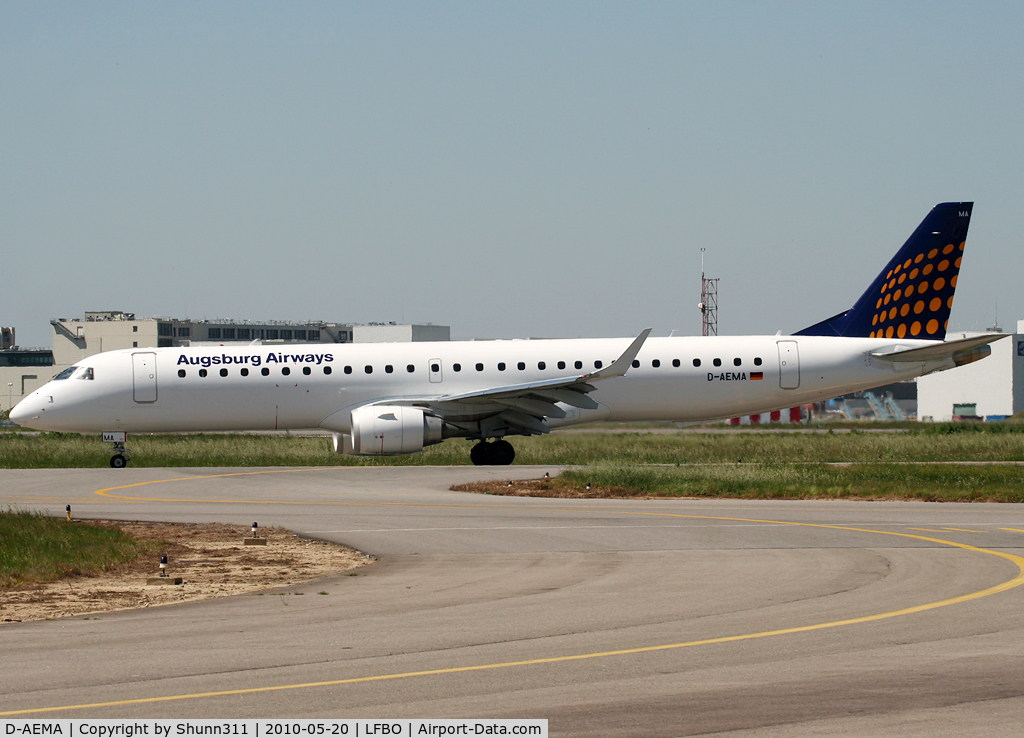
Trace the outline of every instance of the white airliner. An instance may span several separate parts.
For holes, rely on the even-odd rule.
[[[17,423],[42,430],[101,433],[116,445],[111,467],[125,466],[126,433],[317,428],[333,432],[335,451],[346,454],[383,455],[414,453],[453,436],[478,440],[469,454],[474,464],[510,464],[516,455],[506,436],[545,434],[553,428],[596,421],[709,420],[791,407],[930,373],[985,358],[998,334],[944,342],[973,203],[943,203],[934,208],[851,309],[792,335],[649,338],[650,328],[631,339],[516,340],[435,343],[263,345],[116,350],[85,358],[21,401],[9,416]]]

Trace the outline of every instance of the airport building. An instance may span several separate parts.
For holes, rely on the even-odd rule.
[[[7,411],[26,394],[34,390],[50,379],[53,374],[54,359],[52,350],[47,349],[18,347],[15,338],[16,333],[14,327],[1,327],[0,332],[0,410]]]
[[[992,353],[989,357],[967,365],[921,377],[917,380],[918,390],[918,418],[923,421],[949,421],[955,419],[981,419],[997,421],[1024,411],[1024,320],[1017,322],[1016,333],[990,344]],[[973,336],[980,333],[947,333],[947,340]]]
[[[441,325],[381,323],[360,324],[317,321],[298,322],[276,321],[195,320],[157,317],[137,318],[135,314],[121,311],[90,311],[81,318],[59,318],[50,321],[53,330],[52,349],[23,349],[16,346],[14,328],[0,328],[0,408],[7,410],[65,368],[97,353],[119,349],[206,345],[239,345],[259,341],[264,344],[317,343],[364,343],[450,340],[450,327]]]
[[[85,312],[84,318],[52,320],[54,358],[57,366],[65,367],[99,352],[126,348],[248,344],[256,340],[266,344],[311,343],[355,343],[421,341],[445,341],[451,339],[449,326],[398,324],[393,323],[347,324],[318,321],[301,322],[273,321],[261,322],[225,320],[194,320],[170,318],[136,318],[135,314],[118,311]]]

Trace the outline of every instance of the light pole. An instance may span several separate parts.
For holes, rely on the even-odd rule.
[[[8,403],[9,407],[8,414],[10,411],[13,407],[12,400],[12,392],[13,382],[7,382],[8,390]]]

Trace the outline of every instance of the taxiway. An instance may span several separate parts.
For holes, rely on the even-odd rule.
[[[272,592],[79,619],[0,624],[0,717],[204,717],[547,717],[552,735],[608,736],[757,735],[1019,735],[1024,689],[1024,505],[826,502],[560,500],[475,495],[448,491],[451,484],[491,477],[534,478],[553,468],[422,468],[0,470],[0,504],[60,513],[71,503],[76,517],[275,525],[353,546],[380,559],[351,575]]]

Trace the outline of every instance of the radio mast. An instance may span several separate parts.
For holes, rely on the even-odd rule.
[[[701,260],[702,264],[701,281],[701,299],[698,306],[702,315],[702,336],[718,336],[718,321],[717,317],[718,305],[718,278],[706,278],[704,271],[704,260],[705,248],[701,248]]]

